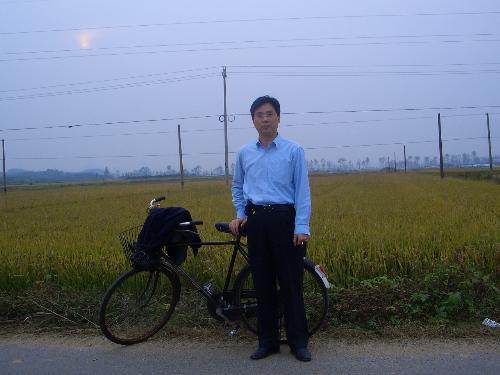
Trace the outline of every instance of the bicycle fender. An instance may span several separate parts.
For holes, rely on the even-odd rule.
[[[323,267],[320,265],[315,265],[315,271],[321,279],[323,283],[327,289],[330,289],[331,285],[328,280],[326,275],[323,270]]]
[[[331,288],[331,284],[329,282],[322,266],[314,264],[313,262],[306,258],[304,258],[304,262],[309,264],[310,266],[314,268],[315,273],[320,277],[325,287],[325,288],[329,289]]]

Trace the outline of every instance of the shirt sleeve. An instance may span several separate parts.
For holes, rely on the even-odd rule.
[[[311,213],[311,205],[310,190],[308,176],[307,164],[303,148],[299,147],[296,151],[294,156],[294,176],[293,180],[295,187],[295,207],[296,211],[295,222],[295,227],[294,234],[310,234],[310,229],[309,225]]]
[[[244,172],[242,164],[242,154],[241,149],[237,154],[234,173],[232,184],[232,198],[233,204],[236,210],[237,218],[242,219],[246,218],[245,211],[246,201],[244,197],[243,189],[244,179]]]

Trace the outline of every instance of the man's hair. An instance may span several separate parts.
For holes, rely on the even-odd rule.
[[[280,105],[279,101],[275,98],[268,95],[267,95],[257,98],[252,104],[250,110],[251,116],[253,120],[254,116],[254,115],[257,109],[263,105],[268,103],[272,105],[274,109],[278,116],[280,116]]]

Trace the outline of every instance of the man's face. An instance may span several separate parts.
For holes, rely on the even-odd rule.
[[[261,106],[257,108],[254,114],[253,121],[255,127],[258,132],[260,137],[267,138],[273,138],[276,136],[278,127],[279,126],[280,118],[277,114],[273,106],[268,103],[266,103]]]

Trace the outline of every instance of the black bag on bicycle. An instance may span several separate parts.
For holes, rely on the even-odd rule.
[[[136,247],[138,251],[135,257],[140,259],[131,259],[133,263],[147,268],[156,266],[161,253],[161,249],[165,247],[168,255],[174,265],[179,266],[187,258],[187,242],[193,243],[201,242],[195,225],[191,225],[180,231],[175,230],[179,223],[193,221],[189,211],[181,207],[169,207],[167,208],[157,208],[151,211],[145,221],[137,239]],[[191,245],[194,254],[197,255],[199,245]],[[141,257],[140,251],[144,253]]]

